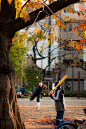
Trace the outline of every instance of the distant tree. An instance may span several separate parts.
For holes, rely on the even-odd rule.
[[[13,44],[10,50],[10,51],[9,55],[12,61],[13,66],[17,75],[18,75],[19,79],[21,78],[22,64],[23,62],[23,69],[27,68],[26,67],[26,62],[27,64],[26,59],[26,54],[29,48],[27,47],[29,46],[25,47],[25,41],[26,37],[25,33],[16,32],[15,37],[13,40]]]
[[[41,75],[41,69],[40,69],[35,65],[31,66],[28,66],[26,70],[27,75],[26,73],[26,75],[28,84],[27,84],[30,90],[33,91],[34,91],[37,86],[39,81],[40,81]]]

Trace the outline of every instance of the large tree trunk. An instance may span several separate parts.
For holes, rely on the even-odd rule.
[[[16,93],[14,83],[14,77],[15,73],[10,59],[9,57],[9,53],[10,47],[12,43],[11,42],[11,38],[9,38],[5,35],[1,33],[0,34],[0,129],[24,129],[25,127],[21,119],[20,113],[18,105]]]
[[[13,68],[12,63],[9,57],[10,47],[11,49],[12,43],[12,37],[14,37],[15,32],[12,33],[14,26],[12,28],[9,23],[9,22],[13,20],[15,20],[15,0],[12,0],[12,4],[10,6],[7,1],[8,0],[1,0],[1,6],[0,23],[0,129],[24,129],[25,127],[21,119],[20,113],[17,100],[15,88],[14,82],[14,78],[15,72]]]

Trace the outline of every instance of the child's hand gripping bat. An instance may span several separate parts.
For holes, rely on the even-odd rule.
[[[69,76],[65,75],[56,86],[53,90],[50,91],[48,95],[52,94],[52,93],[56,88],[57,90],[57,87]]]

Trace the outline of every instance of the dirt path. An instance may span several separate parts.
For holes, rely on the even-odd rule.
[[[54,101],[52,100],[48,97],[44,97],[41,101],[41,104],[40,109],[36,109],[37,104],[36,100],[35,100],[31,102],[30,103],[29,98],[24,98],[18,99],[18,101],[21,113],[22,118],[26,126],[26,129],[54,129],[54,127],[53,123],[56,116],[55,108],[54,105]],[[79,99],[79,100],[76,98],[65,98],[66,100],[66,110],[64,114],[64,118],[68,118],[73,119],[78,118],[82,118],[86,119],[86,115],[84,114],[83,109],[86,108],[86,99],[84,98]]]

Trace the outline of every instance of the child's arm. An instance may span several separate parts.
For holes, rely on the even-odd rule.
[[[44,85],[43,84],[42,91],[46,89],[47,87],[48,86]]]
[[[42,93],[45,97],[45,93],[41,92],[41,95]]]
[[[56,97],[54,94],[52,96],[54,100],[58,100],[59,98],[60,89],[59,91],[58,89]]]
[[[52,95],[53,99],[57,101],[61,99],[63,99],[64,90],[62,89],[57,91],[57,95],[55,96],[56,95]]]
[[[48,95],[51,96],[49,95],[53,95],[53,91],[51,90]]]
[[[48,95],[53,99],[52,94],[53,96],[53,91],[51,90]]]

